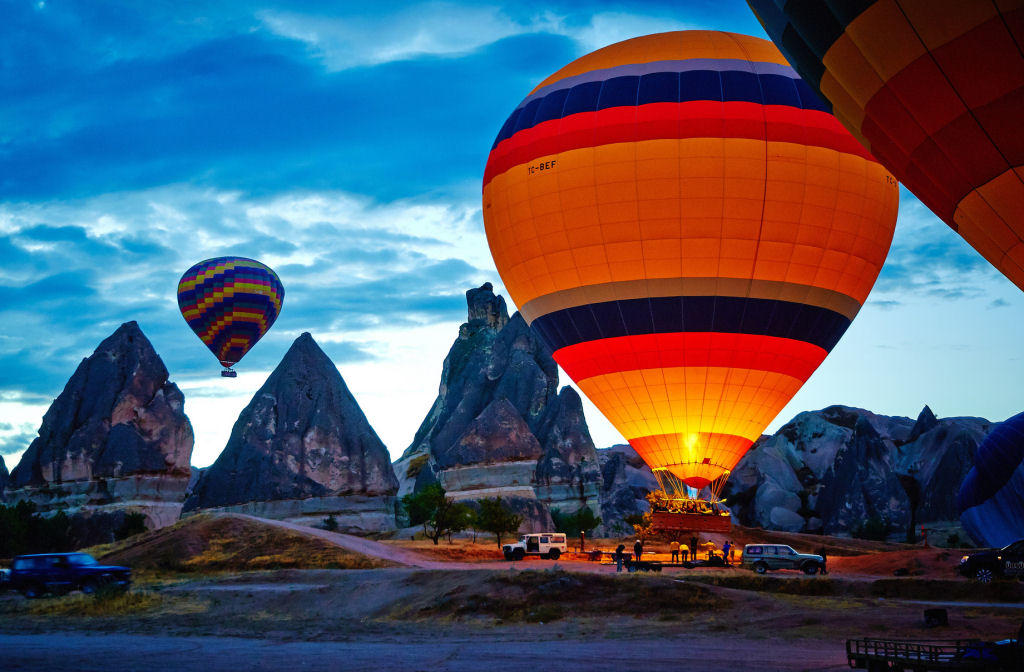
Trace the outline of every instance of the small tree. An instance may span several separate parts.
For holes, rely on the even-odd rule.
[[[135,535],[143,533],[147,531],[146,518],[144,514],[140,512],[128,512],[120,527],[115,532],[115,540],[122,540]]]
[[[332,513],[330,515],[322,520],[322,529],[329,531],[335,531],[339,529],[339,523],[336,517]]]
[[[566,514],[557,509],[552,509],[551,514],[555,527],[556,531],[562,532],[570,536],[581,536],[582,533],[588,535],[602,522],[600,517],[596,516],[590,508],[584,505],[578,510],[570,514]]]
[[[504,535],[516,533],[523,521],[522,517],[504,505],[500,496],[493,498],[484,498],[479,501],[480,509],[476,515],[476,526],[481,530],[496,535],[498,547],[502,546],[502,539]]]
[[[444,489],[439,483],[433,483],[420,491],[403,497],[402,502],[413,524],[422,524],[425,535],[437,546],[440,538],[468,529],[472,509],[465,504],[456,502],[447,497]]]

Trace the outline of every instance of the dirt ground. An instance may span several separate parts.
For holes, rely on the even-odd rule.
[[[96,551],[98,555],[141,562],[132,592],[95,598],[77,594],[31,601],[13,593],[0,593],[0,669],[150,670],[158,656],[164,669],[202,672],[282,669],[479,670],[483,660],[508,661],[521,657],[606,668],[637,664],[678,670],[681,661],[700,660],[694,667],[769,670],[844,670],[846,638],[869,637],[924,639],[1014,637],[1024,615],[1024,584],[1017,582],[980,586],[951,575],[960,552],[799,535],[778,536],[757,530],[733,530],[737,545],[759,541],[787,543],[804,552],[826,547],[832,572],[826,577],[807,577],[795,572],[774,572],[764,578],[744,569],[667,569],[659,574],[616,574],[614,566],[578,559],[503,561],[493,538],[461,539],[435,546],[430,541],[375,541],[281,522],[233,516],[199,520]],[[936,606],[948,609],[950,626],[930,629],[923,622],[923,609]],[[649,557],[667,559],[667,542],[650,542]],[[588,548],[608,548],[630,540],[603,539],[588,542]],[[239,542],[261,539],[274,548],[272,555]],[[275,556],[284,568],[253,571],[256,566],[273,566]]]

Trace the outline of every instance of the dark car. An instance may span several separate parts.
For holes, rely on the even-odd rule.
[[[76,590],[91,594],[103,589],[127,589],[131,582],[131,571],[128,567],[102,565],[91,556],[84,553],[55,553],[18,556],[13,561],[10,574],[11,587],[22,592],[27,598],[37,598],[48,592],[61,594]]]
[[[1019,540],[1001,549],[988,549],[976,551],[968,555],[963,556],[957,569],[958,574],[975,579],[983,583],[988,583],[997,578],[1011,578],[1015,577],[1024,578],[1024,540]]]

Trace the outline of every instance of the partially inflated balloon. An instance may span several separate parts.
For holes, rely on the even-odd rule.
[[[242,359],[275,322],[283,303],[284,289],[276,273],[265,265],[255,260],[239,257],[219,257],[198,263],[186,271],[179,282],[177,297],[180,310],[191,328],[215,355],[222,365],[229,368]]]
[[[993,547],[1003,547],[1024,537],[1024,412],[1008,419],[994,429],[978,448],[975,458],[975,464],[963,482],[958,497],[958,506],[963,526],[978,544]]]
[[[802,0],[747,0],[764,27],[801,76],[833,106],[836,117],[926,205],[1014,283],[1024,290],[1024,135],[1020,128],[1024,113],[1024,3],[1020,0],[868,0],[807,2]]]
[[[897,183],[829,113],[768,40],[720,32],[690,31],[647,36],[615,44],[578,59],[542,82],[512,113],[493,144],[483,182],[483,213],[492,256],[512,299],[570,376],[657,473],[668,471],[692,487],[701,487],[727,474],[840,339],[871,289],[891,244],[898,204]]]

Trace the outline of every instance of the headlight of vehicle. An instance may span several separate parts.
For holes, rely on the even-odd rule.
[[[968,561],[970,556],[966,556],[966,555],[960,559],[960,563],[962,564],[967,562]]]

